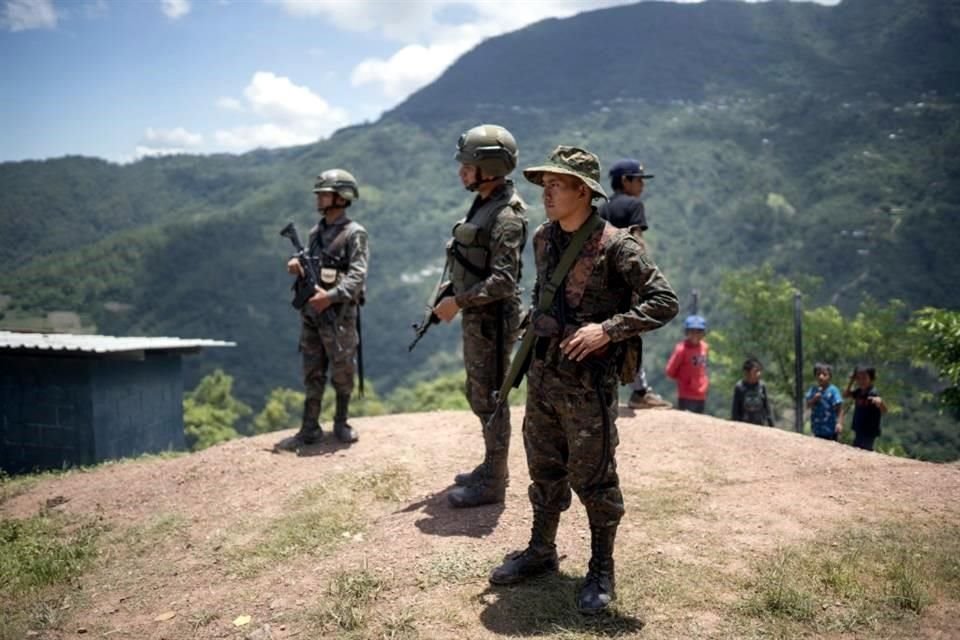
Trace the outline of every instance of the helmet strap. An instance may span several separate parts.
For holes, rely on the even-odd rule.
[[[489,177],[481,177],[481,171],[479,167],[474,167],[474,177],[472,182],[464,187],[465,189],[471,192],[477,191],[480,185],[496,181],[501,178],[497,176]]]

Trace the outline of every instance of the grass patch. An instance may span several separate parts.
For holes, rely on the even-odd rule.
[[[826,545],[821,541],[782,550],[757,565],[746,585],[746,596],[736,607],[740,615],[763,622],[766,631],[782,636],[811,636],[831,632],[850,632],[888,626],[907,617],[921,616],[928,606],[940,599],[960,601],[960,573],[957,559],[960,554],[960,526],[925,531],[911,525],[885,525],[873,529],[839,533],[832,538],[838,543]]]
[[[371,493],[376,500],[395,502],[408,498],[412,481],[411,475],[408,470],[402,467],[394,466],[381,471],[361,475],[355,482],[355,488]]]
[[[23,520],[6,519],[0,520],[0,610],[4,611],[0,619],[0,640],[23,639],[29,629],[37,630],[57,628],[64,622],[67,609],[63,592],[67,583],[83,573],[97,553],[97,541],[101,531],[100,526],[90,522],[76,523],[58,514],[44,512],[37,516]]]
[[[313,626],[319,631],[330,632],[358,632],[366,627],[371,615],[371,606],[384,587],[384,582],[375,574],[364,567],[358,570],[340,572],[333,577],[328,588],[325,603],[322,607],[309,613],[308,618]]]
[[[100,527],[92,523],[74,524],[55,514],[43,513],[32,518],[0,520],[0,593],[4,596],[15,596],[48,586],[64,582],[80,574],[96,552],[95,542],[101,531]]]
[[[486,577],[495,563],[475,552],[454,549],[437,554],[422,562],[418,568],[417,585],[420,589],[427,589],[440,584],[460,584]]]
[[[329,482],[308,488],[302,492],[286,506],[286,514],[268,523],[256,542],[229,550],[227,554],[235,572],[240,576],[249,577],[257,574],[268,566],[323,549],[333,548],[361,533],[365,526],[365,515],[349,482],[339,477]]]
[[[163,545],[166,540],[172,536],[181,534],[188,528],[188,521],[182,516],[178,514],[163,514],[155,516],[146,524],[129,527],[116,541],[127,549],[127,553],[138,555],[152,550]]]

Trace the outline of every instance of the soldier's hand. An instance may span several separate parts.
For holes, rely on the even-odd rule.
[[[320,313],[326,310],[332,303],[330,298],[326,291],[317,287],[315,295],[307,301],[316,312]]]
[[[287,269],[288,273],[296,275],[300,277],[304,277],[304,272],[302,266],[297,258],[291,258],[287,264]]]
[[[601,324],[591,323],[581,327],[573,334],[562,341],[560,345],[562,351],[570,360],[580,361],[595,351],[610,343],[610,338],[606,333]]]
[[[433,311],[440,320],[449,323],[456,316],[460,309],[453,296],[449,296],[444,298],[435,306]]]

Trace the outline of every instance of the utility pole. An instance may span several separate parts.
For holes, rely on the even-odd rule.
[[[699,289],[692,289],[692,296],[691,315],[698,315],[699,297],[700,294]]]
[[[799,290],[795,290],[794,295],[794,321],[795,365],[795,431],[802,434],[803,428],[804,403],[803,398],[803,363],[802,340],[802,307],[801,294]]]

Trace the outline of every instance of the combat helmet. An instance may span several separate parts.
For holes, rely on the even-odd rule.
[[[512,134],[502,126],[490,124],[485,124],[471,128],[460,136],[457,145],[457,151],[454,157],[458,162],[479,167],[486,177],[504,177],[510,174],[517,166],[519,153],[517,144]]]
[[[316,179],[313,191],[314,193],[331,192],[338,194],[347,201],[351,201],[359,199],[359,194],[358,183],[352,174],[342,169],[330,169],[320,174]]]

